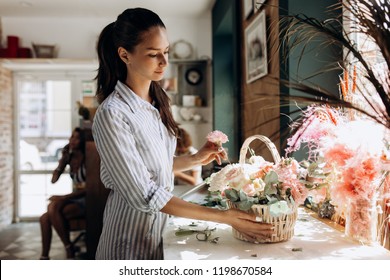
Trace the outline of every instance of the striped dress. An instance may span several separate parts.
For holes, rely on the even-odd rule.
[[[138,96],[122,83],[118,82],[113,93],[100,105],[94,118],[93,127],[93,134],[101,161],[101,179],[107,189],[111,189],[105,208],[103,220],[103,228],[96,254],[96,259],[114,259],[118,260],[135,259],[143,260],[158,259],[163,259],[163,248],[162,235],[168,216],[160,211],[172,197],[173,181],[172,167],[176,143],[176,138],[169,133],[161,120],[158,110],[149,103]]]

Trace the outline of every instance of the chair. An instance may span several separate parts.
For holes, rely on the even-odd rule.
[[[72,237],[72,233],[75,233],[76,237],[72,240],[72,238],[71,239],[71,243],[74,248],[78,247],[75,245],[85,236],[86,232],[86,220],[83,216],[82,218],[78,218],[69,220],[69,230],[71,233],[71,237]]]

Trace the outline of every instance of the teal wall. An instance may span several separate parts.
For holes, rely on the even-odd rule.
[[[286,62],[281,59],[281,69],[280,74],[281,78],[288,79],[294,81],[306,78],[316,73],[329,67],[331,63],[335,66],[342,60],[342,49],[329,47],[325,48],[320,45],[325,41],[317,41],[310,44],[307,50],[310,50],[304,58],[299,61],[299,54],[303,48],[298,48],[292,52]],[[300,14],[304,14],[310,17],[313,17],[321,21],[329,18],[330,14],[327,12],[330,6],[338,3],[338,0],[317,1],[295,0],[282,0],[280,3],[280,15],[287,14],[291,15]],[[336,95],[338,94],[338,89],[339,75],[343,72],[340,68],[339,70],[330,71],[315,77],[311,78],[306,82],[323,87]],[[299,116],[290,112],[294,111],[298,108],[292,105],[288,108],[283,108],[282,113],[289,115],[293,118]],[[282,117],[281,122],[281,130],[287,130],[287,131],[282,131],[282,135],[289,131],[287,119]],[[306,150],[302,149],[293,155],[299,160],[305,158]],[[292,89],[283,88],[282,91],[295,96],[304,94]],[[337,13],[331,16],[337,16]]]
[[[213,10],[213,27],[212,25],[213,33],[213,121],[214,129],[222,131],[229,137],[229,142],[223,145],[228,149],[230,162],[238,162],[240,140],[241,136],[239,115],[240,79],[241,79],[239,70],[240,66],[237,53],[238,49],[239,41],[237,37],[237,1],[231,0],[217,0]]]
[[[229,142],[225,145],[228,149],[231,161],[237,162],[241,143],[240,110],[241,85],[242,81],[240,54],[240,23],[241,17],[239,13],[240,1],[230,0],[217,0],[212,10],[213,54],[213,124],[215,129],[225,132],[229,138]],[[338,0],[315,0],[311,1],[303,0],[279,0],[279,15],[287,14],[291,15],[300,13],[323,20],[329,17],[327,11],[329,6],[338,3]],[[341,49],[326,49],[317,47],[321,42],[312,45],[313,52],[299,62],[299,77],[306,77],[328,65],[329,61],[336,62],[342,60]],[[309,81],[324,88],[338,95],[338,75],[342,72],[338,70],[310,79]],[[299,48],[286,61],[280,60],[280,78],[285,79],[293,79],[297,77],[298,58]],[[283,143],[289,130],[288,124],[289,118],[283,117],[283,114],[289,115],[297,107],[281,107],[281,145],[283,149]],[[281,88],[282,93],[297,95],[293,89]],[[305,150],[294,155],[299,159],[304,158]]]

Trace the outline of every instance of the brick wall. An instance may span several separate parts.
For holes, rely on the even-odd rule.
[[[12,74],[10,70],[2,68],[0,63],[0,230],[11,223],[13,218],[14,191],[13,169],[14,162],[13,153],[14,149],[13,140],[13,109],[12,86]]]

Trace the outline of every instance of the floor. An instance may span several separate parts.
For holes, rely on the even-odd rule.
[[[12,224],[0,231],[0,260],[39,260],[41,253],[41,236],[39,222],[25,222],[21,223]],[[208,193],[203,184],[196,187],[186,186],[175,186],[174,194],[187,200],[197,203],[203,203],[205,197]],[[66,255],[64,247],[56,233],[53,231],[53,238],[50,253],[50,259],[55,260],[66,260]],[[76,255],[76,259],[85,259],[85,242],[81,239],[77,244],[81,251]],[[77,235],[77,232],[74,232],[75,236],[71,236],[73,240]]]
[[[0,260],[39,260],[41,253],[41,240],[39,222],[24,222],[10,225],[1,231],[0,232]],[[66,255],[64,247],[56,233],[54,231],[50,255],[50,259],[55,260],[66,260]],[[76,259],[83,259],[82,257],[85,250],[85,246],[83,240],[80,240],[77,245],[81,251],[77,254]],[[72,235],[78,233],[74,232]]]

